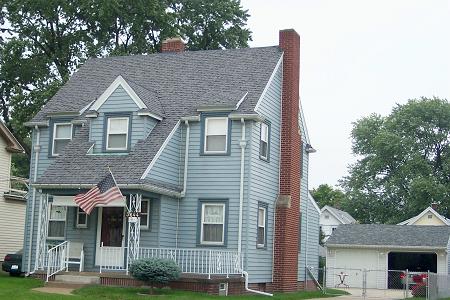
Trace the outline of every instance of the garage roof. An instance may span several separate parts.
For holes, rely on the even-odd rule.
[[[406,248],[446,248],[449,242],[450,230],[450,226],[409,226],[395,225],[373,224],[346,224],[344,225],[339,225],[332,235],[327,241],[327,246],[350,247],[354,248],[377,247],[384,246]]]

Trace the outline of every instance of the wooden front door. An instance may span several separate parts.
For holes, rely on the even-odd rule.
[[[100,265],[100,264],[108,269],[124,268],[125,244],[125,228],[124,207],[100,207],[99,209],[97,231],[97,238],[96,265]]]

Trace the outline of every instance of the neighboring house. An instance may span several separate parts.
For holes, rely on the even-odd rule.
[[[409,219],[399,223],[396,225],[425,225],[444,226],[442,225],[450,226],[450,220],[447,218],[443,216],[436,211],[436,207],[433,208],[433,204],[432,206],[427,208],[419,214]]]
[[[339,209],[326,205],[321,209],[320,222],[320,228],[324,235],[324,243],[329,238],[337,227],[342,224],[353,224],[357,221],[348,213]]]
[[[21,190],[19,186],[14,186],[17,184],[16,178],[11,175],[11,161],[13,153],[20,153],[25,152],[23,148],[13,135],[8,129],[2,121],[0,121],[0,260],[2,260],[7,253],[14,253],[22,249],[23,245],[23,235],[25,219],[26,200],[25,197],[26,191]]]
[[[297,289],[304,270],[299,261],[300,202],[310,205],[311,220],[314,214],[313,203],[300,189],[307,175],[300,176],[302,151],[311,151],[299,133],[299,35],[293,30],[280,31],[280,46],[231,50],[185,51],[182,40],[171,39],[162,43],[162,53],[157,54],[89,59],[27,125],[33,127],[32,136],[33,150],[31,163],[32,191],[28,201],[23,263],[25,272],[51,275],[62,270],[59,263],[69,242],[84,246],[84,270],[96,272],[103,270],[126,271],[130,263],[137,258],[156,256],[175,259],[185,273],[199,274],[204,278],[219,274],[222,281],[206,281],[222,291],[228,286],[227,274],[243,274],[253,287],[262,290],[292,291]],[[74,196],[91,188],[107,173],[110,168],[126,199],[114,202],[106,207],[97,207],[88,217],[73,201]],[[116,284],[130,281],[104,277],[102,283]],[[306,231],[311,237],[318,234],[313,231],[313,225]],[[312,263],[314,248],[310,247],[310,258]]]
[[[328,286],[333,287],[340,282],[337,275],[341,272],[350,274],[345,282],[352,287],[361,287],[362,281],[362,270],[367,269],[367,288],[375,288],[384,289],[390,287],[390,280],[398,279],[399,270],[414,272],[425,272],[429,271],[441,274],[449,274],[449,261],[448,261],[450,230],[450,226],[406,226],[375,224],[349,224],[340,225],[326,243],[327,251],[326,263],[327,267],[327,278]]]

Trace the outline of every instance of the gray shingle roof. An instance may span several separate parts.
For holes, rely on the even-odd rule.
[[[113,155],[103,156],[86,154],[91,145],[88,141],[89,129],[87,125],[77,134],[64,151],[37,181],[42,184],[96,184],[109,165],[119,184],[142,183],[140,178],[156,153],[179,119],[184,116],[197,115],[198,106],[220,105],[235,106],[248,91],[247,96],[238,109],[237,113],[253,113],[254,108],[266,85],[282,53],[278,46],[270,47],[224,50],[197,51],[178,53],[164,53],[145,55],[99,58],[88,60],[57,93],[34,118],[33,122],[46,121],[48,114],[60,112],[78,111],[100,96],[117,77],[121,75],[154,113],[162,113],[166,117],[158,123],[147,138],[138,142],[127,156]]]
[[[405,225],[364,224],[346,224],[344,225],[339,225],[327,241],[327,246],[334,245],[373,246],[413,247],[427,247],[446,248],[449,241],[450,233],[450,226],[427,226]]]
[[[339,209],[327,205],[323,207],[323,209],[327,209],[338,217],[346,224],[356,223],[356,220],[348,213]]]

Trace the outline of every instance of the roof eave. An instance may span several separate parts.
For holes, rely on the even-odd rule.
[[[390,245],[365,245],[345,244],[327,244],[325,245],[328,249],[329,247],[334,248],[354,248],[375,249],[383,248],[396,249],[408,249],[417,250],[421,249],[426,250],[447,250],[447,246],[412,246]]]

